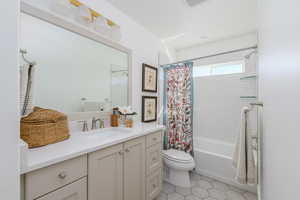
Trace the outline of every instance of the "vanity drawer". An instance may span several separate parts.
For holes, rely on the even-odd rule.
[[[149,176],[147,178],[146,192],[147,196],[146,200],[152,200],[156,198],[160,193],[162,186],[162,171],[160,167],[158,170],[157,170]]]
[[[77,181],[66,186],[48,194],[44,196],[37,199],[35,200],[87,200],[87,181],[86,177]]]
[[[59,188],[65,185],[75,181],[87,175],[87,156],[85,155],[76,158],[46,167],[29,173],[25,175],[25,196],[26,196],[25,200],[32,200],[36,198],[46,194]]]
[[[146,137],[146,146],[149,147],[153,145],[161,142],[162,140],[162,132],[160,131],[158,132],[156,132],[151,134]]]
[[[160,168],[161,168],[162,164],[162,157],[161,153],[162,149],[161,143],[159,143],[147,148],[147,156],[146,160],[147,164],[147,173],[148,175],[155,171],[156,170]]]

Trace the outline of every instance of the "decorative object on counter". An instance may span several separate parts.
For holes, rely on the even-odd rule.
[[[133,116],[136,115],[137,115],[137,113],[132,111],[131,107],[129,106],[127,107],[118,107],[118,109],[120,116],[121,120],[125,126],[125,127],[130,128],[134,127],[133,126]]]
[[[153,96],[142,96],[142,122],[153,122],[157,120],[157,97]]]
[[[37,107],[35,107],[32,113],[25,117],[21,118],[21,138],[28,144],[29,148],[33,148],[55,143],[68,139],[70,137],[69,133],[68,120],[66,115],[57,111],[49,109],[45,109]]]
[[[142,74],[142,91],[145,92],[157,92],[157,72],[158,72],[157,68],[154,67],[143,63]]]
[[[127,116],[126,121],[125,119],[125,124],[126,128],[132,128],[133,126],[133,121],[132,116]]]
[[[70,17],[72,14],[72,5],[69,0],[52,0],[51,2],[50,9],[56,13],[61,15],[63,16]]]
[[[118,127],[119,125],[119,121],[118,108],[113,108],[113,114],[111,116],[111,127]]]
[[[91,27],[89,26],[91,25],[93,20],[92,15],[89,8],[86,6],[82,4],[83,5],[81,5],[77,7],[77,11],[75,16],[75,20],[79,23],[85,26]]]

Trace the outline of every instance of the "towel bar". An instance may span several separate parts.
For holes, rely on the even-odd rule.
[[[250,103],[251,106],[259,106],[263,107],[263,102],[253,102],[255,103]]]

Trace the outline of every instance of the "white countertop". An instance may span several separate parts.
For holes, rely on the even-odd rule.
[[[67,140],[57,143],[37,148],[27,150],[26,155],[20,155],[22,156],[26,156],[26,162],[22,168],[21,166],[21,175],[38,169],[82,155],[102,149],[107,147],[127,141],[138,137],[146,135],[150,133],[164,129],[164,126],[155,124],[142,124],[136,126],[133,128],[109,128],[99,129],[94,131],[84,132],[86,133],[81,132],[71,133],[71,137]]]

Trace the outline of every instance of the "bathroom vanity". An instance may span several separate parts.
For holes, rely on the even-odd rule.
[[[31,83],[35,90],[33,101],[36,106],[53,109],[65,113],[69,120],[80,126],[95,117],[99,120],[107,120],[114,107],[132,105],[132,51],[116,42],[104,37],[92,28],[94,24],[84,25],[77,22],[72,15],[63,16],[50,9],[53,1],[21,0],[21,48],[26,49],[27,56],[35,61],[34,72],[34,78]],[[132,128],[104,128],[83,132],[71,128],[71,135],[69,139],[55,144],[28,150],[22,150],[21,158],[24,164],[21,170],[21,176],[23,200],[151,200],[157,197],[161,190],[162,174],[162,160],[161,156],[163,127],[155,124],[136,125]]]
[[[35,149],[32,149],[27,152],[28,156],[27,165],[22,171],[23,186],[25,200],[57,200],[61,199],[92,200],[97,200],[101,199],[110,200],[151,200],[156,198],[159,194],[161,190],[162,178],[162,160],[161,156],[162,144],[162,132],[163,126],[155,125],[142,125],[132,129],[120,128],[107,128],[94,131],[73,133],[70,139],[62,142]]]

